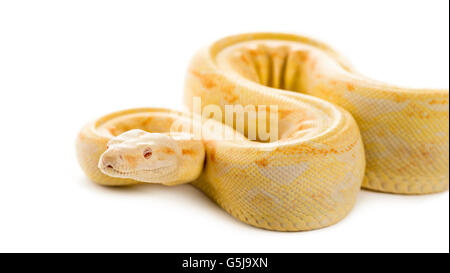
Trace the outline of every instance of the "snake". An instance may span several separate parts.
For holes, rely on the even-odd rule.
[[[89,122],[81,129],[76,141],[77,156],[81,167],[89,179],[98,184],[108,186],[124,186],[151,183],[173,186],[190,182],[236,219],[259,228],[278,231],[303,231],[321,228],[337,223],[351,211],[361,188],[380,192],[402,194],[425,194],[446,191],[449,185],[449,89],[416,89],[400,87],[373,80],[358,73],[345,58],[323,42],[300,35],[280,33],[246,33],[223,38],[201,49],[191,58],[186,75],[183,102],[186,110],[178,111],[162,108],[136,108],[111,113]]]

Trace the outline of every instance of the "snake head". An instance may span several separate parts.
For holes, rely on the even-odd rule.
[[[174,180],[176,178],[181,150],[179,146],[174,139],[167,135],[158,133],[151,133],[137,129],[133,129],[111,139],[107,145],[107,149],[101,156],[99,160],[98,167],[100,171],[109,176],[121,178],[130,178],[138,181],[152,183],[162,183]]]

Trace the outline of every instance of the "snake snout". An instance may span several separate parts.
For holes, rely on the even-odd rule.
[[[100,164],[101,166],[99,167],[106,169],[113,169],[116,164],[117,164],[116,161],[117,161],[115,156],[111,155],[103,155],[100,162],[102,164]]]

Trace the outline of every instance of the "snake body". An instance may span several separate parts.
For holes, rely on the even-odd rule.
[[[186,78],[184,102],[189,111],[185,112],[151,108],[126,110],[104,116],[86,125],[77,138],[77,154],[81,166],[90,179],[102,185],[129,185],[141,183],[132,177],[114,177],[99,169],[99,161],[113,139],[133,129],[141,129],[148,132],[165,134],[176,143],[173,149],[160,149],[162,153],[175,153],[177,170],[158,182],[169,185],[191,182],[232,215],[245,223],[270,230],[291,231],[308,230],[328,226],[342,219],[352,208],[361,185],[366,188],[379,191],[406,194],[421,194],[448,190],[449,134],[448,90],[429,90],[400,88],[377,82],[361,76],[339,55],[325,44],[297,35],[271,33],[240,34],[225,38],[201,50],[192,58]],[[256,120],[258,124],[277,124],[278,139],[266,141],[259,130],[255,142],[248,139],[251,129],[247,123],[242,127],[237,126],[237,116],[229,125],[224,116],[214,116],[212,122],[214,128],[237,133],[235,139],[226,139],[215,130],[210,130],[208,138],[192,139],[194,125],[205,121],[205,116],[196,121],[194,98],[199,98],[203,107],[213,105],[219,110],[225,112],[229,106],[242,105],[257,108],[273,105],[278,106],[278,115],[275,121],[268,121],[268,115],[246,117],[247,121]],[[174,123],[190,129],[182,133],[173,131]]]

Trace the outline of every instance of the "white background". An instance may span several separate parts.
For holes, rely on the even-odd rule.
[[[0,251],[147,251],[151,252],[208,251],[312,252],[385,251],[449,251],[449,193],[420,196],[403,196],[362,191],[352,212],[341,222],[331,227],[310,232],[282,233],[257,229],[235,220],[194,187],[187,185],[177,187],[147,186],[124,188],[108,188],[95,185],[84,176],[75,158],[74,140],[80,127],[89,120],[119,109],[144,106],[180,108],[184,74],[190,57],[197,49],[226,35],[254,31],[277,31],[300,33],[325,41],[349,58],[362,73],[377,79],[405,86],[449,88],[449,1],[269,1],[90,1],[0,1]]]

